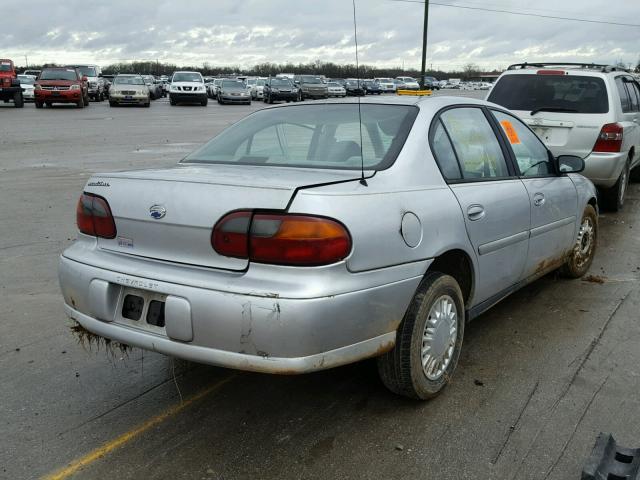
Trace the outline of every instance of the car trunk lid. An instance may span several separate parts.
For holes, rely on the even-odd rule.
[[[89,181],[84,191],[105,197],[109,204],[115,220],[118,235],[113,239],[98,238],[98,245],[101,249],[168,262],[231,270],[243,270],[248,266],[248,260],[221,256],[213,250],[210,239],[213,226],[227,213],[240,209],[285,210],[297,188],[358,179],[361,172],[252,166],[210,165],[206,166],[183,166],[162,170],[148,170],[95,175]]]

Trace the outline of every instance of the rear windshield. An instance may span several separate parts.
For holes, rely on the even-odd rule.
[[[359,170],[362,163],[365,169],[381,170],[390,166],[402,148],[418,112],[415,106],[362,104],[361,108],[362,114],[362,130],[359,122],[358,104],[345,104],[324,104],[295,106],[263,110],[252,114],[223,132],[204,146],[184,159],[187,163],[234,164]],[[360,137],[362,131],[362,149]]]
[[[245,84],[242,82],[238,80],[224,80],[221,85],[225,88],[237,89],[241,89],[245,88]]]
[[[271,86],[276,87],[291,87],[291,83],[289,80],[285,79],[271,79],[270,84]]]
[[[115,77],[114,82],[117,85],[143,85],[145,84],[143,78],[139,76],[119,76]]]
[[[596,77],[572,75],[506,75],[497,82],[487,100],[512,110],[529,111],[552,111],[590,114],[607,113],[609,109],[607,91],[604,81],[600,78]]]
[[[185,72],[183,73],[175,73],[173,76],[172,82],[202,82],[202,78],[200,74],[196,73]]]
[[[65,80],[74,81],[78,80],[77,75],[75,70],[67,69],[58,69],[54,70],[43,70],[40,75],[39,80]]]
[[[0,62],[0,71],[2,72],[6,72],[13,71],[13,68],[11,63],[9,62]]]

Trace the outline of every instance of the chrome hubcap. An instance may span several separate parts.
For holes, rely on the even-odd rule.
[[[449,295],[443,295],[435,301],[430,310],[423,334],[422,341],[421,355],[422,365],[424,373],[429,380],[437,380],[443,375],[450,363],[453,355],[457,338],[457,325],[458,315],[456,306],[454,301]]]
[[[577,268],[580,268],[587,262],[591,255],[594,241],[594,227],[591,218],[586,217],[583,221],[580,228],[574,252],[575,259]]]

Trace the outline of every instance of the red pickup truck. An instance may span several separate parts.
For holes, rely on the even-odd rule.
[[[6,103],[13,100],[15,108],[22,108],[24,105],[24,101],[22,93],[22,89],[16,73],[13,61],[6,59],[0,59],[0,100],[2,100]]]
[[[86,76],[82,76],[80,72],[75,68],[61,67],[49,67],[43,69],[34,85],[35,101],[36,108],[42,108],[45,103],[49,108],[54,103],[74,103],[79,109],[89,105],[88,82]]]

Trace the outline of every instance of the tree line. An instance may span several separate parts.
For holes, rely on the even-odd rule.
[[[389,68],[384,68],[367,65],[341,64],[317,61],[309,63],[261,63],[248,68],[239,66],[216,66],[205,63],[201,65],[179,65],[172,63],[144,61],[123,62],[102,66],[103,74],[107,75],[131,73],[160,76],[165,75],[169,76],[176,71],[199,71],[205,76],[214,76],[239,75],[267,77],[282,73],[324,75],[329,78],[379,78],[404,76],[419,77],[420,73],[417,69]],[[480,72],[479,67],[469,63],[461,71],[427,70],[426,75],[442,80],[450,78],[459,78],[468,79]],[[51,66],[56,66],[56,64],[45,64],[43,65],[30,65],[28,69],[40,69]],[[501,73],[498,69],[492,73]]]

